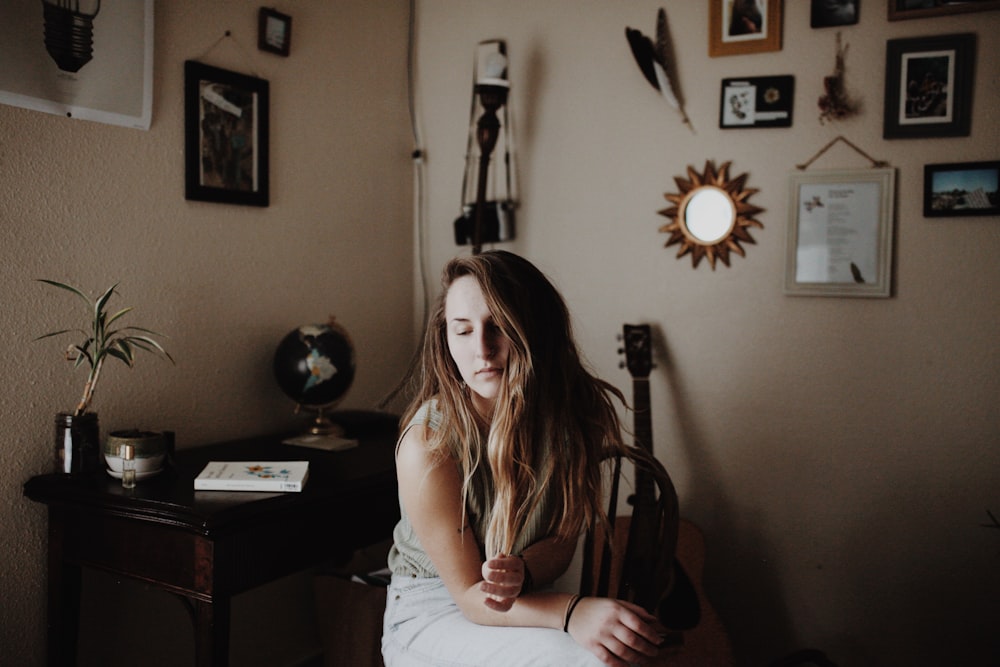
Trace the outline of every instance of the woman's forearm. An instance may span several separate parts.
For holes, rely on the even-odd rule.
[[[573,596],[569,594],[552,591],[522,594],[507,611],[496,611],[486,604],[486,595],[477,584],[464,592],[456,602],[466,619],[481,625],[515,627],[540,627],[562,629],[565,611]]]

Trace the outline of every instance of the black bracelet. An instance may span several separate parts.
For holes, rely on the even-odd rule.
[[[578,604],[583,598],[579,595],[574,595],[568,604],[564,617],[563,631],[568,633],[568,627],[572,613]]]
[[[522,553],[517,555],[522,561],[524,573],[524,580],[522,586],[521,594],[531,592],[534,586],[534,581],[525,558]]]

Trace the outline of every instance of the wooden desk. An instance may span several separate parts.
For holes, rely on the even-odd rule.
[[[399,515],[393,452],[399,420],[383,413],[338,412],[333,419],[347,428],[347,436],[361,440],[359,448],[330,452],[281,444],[282,435],[268,436],[179,450],[172,469],[139,483],[132,491],[122,489],[120,482],[103,473],[81,477],[54,474],[35,476],[24,485],[24,495],[49,507],[48,576],[48,664],[73,665],[76,659],[82,566],[90,566],[146,582],[182,597],[187,603],[195,625],[197,666],[228,665],[231,596],[329,560],[347,560],[355,550],[389,538]],[[310,477],[303,493],[274,493],[193,491],[193,480],[208,460],[298,460],[310,460]]]

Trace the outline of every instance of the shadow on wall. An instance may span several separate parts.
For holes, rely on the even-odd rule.
[[[719,467],[704,440],[686,399],[688,394],[674,366],[666,338],[659,325],[652,325],[653,357],[658,361],[656,369],[666,378],[669,396],[660,397],[660,403],[672,406],[665,411],[675,414],[680,446],[691,471],[690,491],[685,504],[702,509],[703,515],[711,517],[711,531],[705,531],[706,547],[703,588],[710,604],[716,609],[732,642],[737,665],[762,665],[785,653],[795,640],[779,581],[770,563],[768,550],[761,534],[753,528],[759,523],[752,517],[743,516],[736,520],[734,506],[718,482],[721,478]],[[654,395],[651,401],[654,407],[658,400]],[[684,504],[680,514],[685,518]]]

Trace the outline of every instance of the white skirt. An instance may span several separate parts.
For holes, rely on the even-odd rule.
[[[467,620],[454,602],[440,578],[417,578],[393,575],[388,589],[382,640],[382,652],[386,667],[600,667],[602,663],[568,634],[556,629],[525,627],[500,627],[479,625]]]

